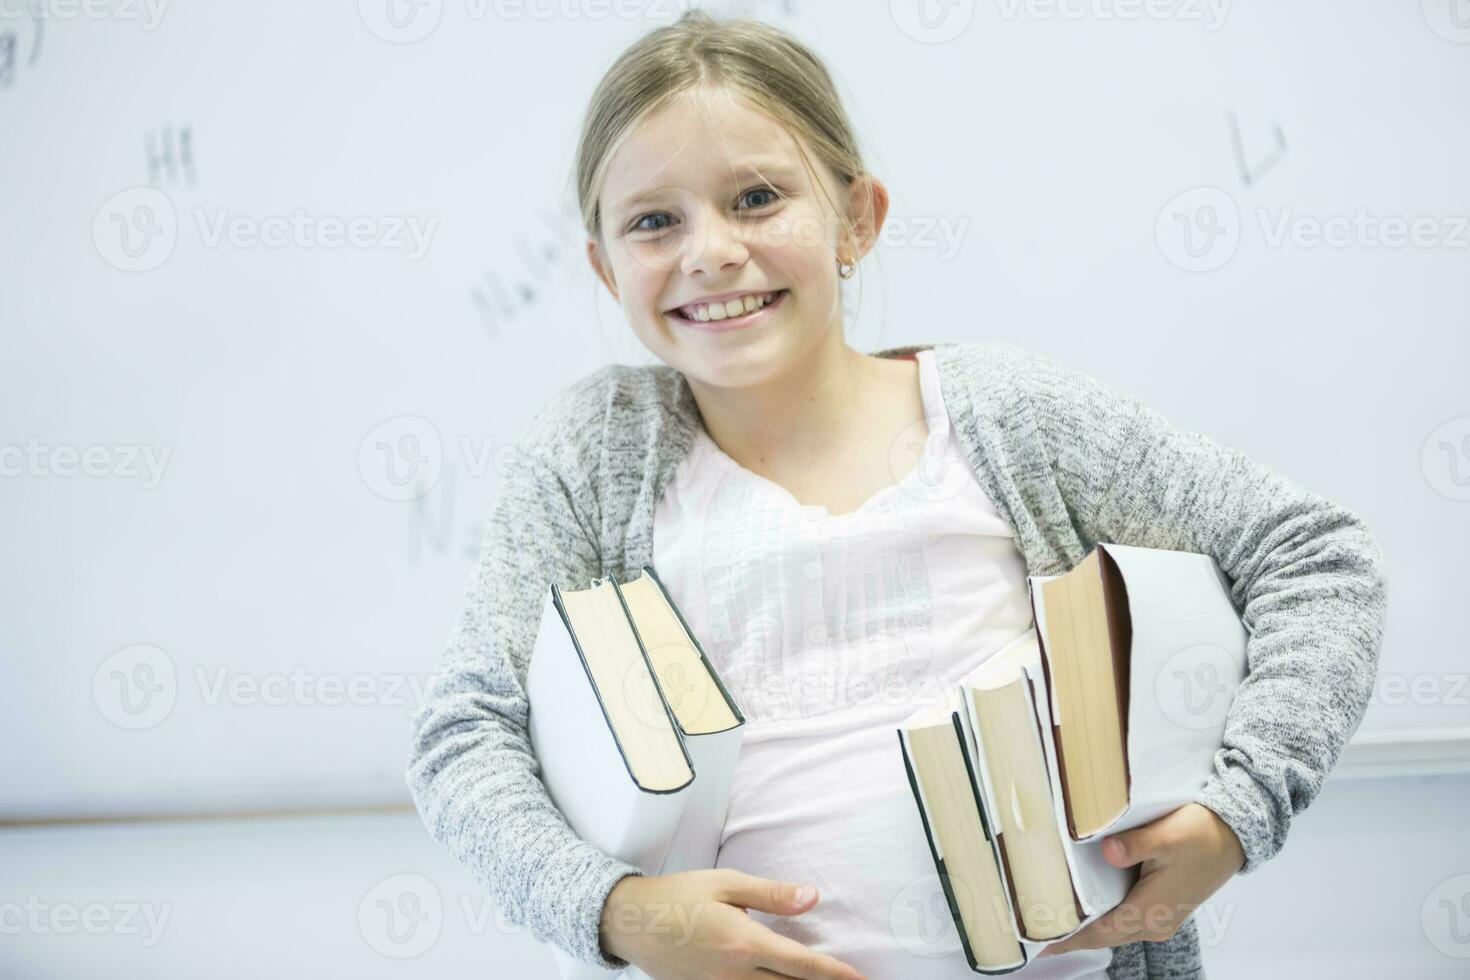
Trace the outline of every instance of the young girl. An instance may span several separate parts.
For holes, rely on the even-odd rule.
[[[1125,903],[1021,971],[1027,978],[1185,978],[1203,975],[1192,911],[1237,872],[1250,872],[1280,850],[1291,818],[1308,806],[1364,712],[1375,673],[1385,604],[1383,556],[1356,516],[1083,374],[1004,341],[939,342],[863,355],[846,344],[839,287],[874,244],[889,203],[883,185],[865,169],[830,77],[813,53],[774,27],[692,13],[633,44],[597,87],[582,134],[576,178],[592,266],[659,367],[609,366],[560,391],[536,418],[498,499],[460,620],[416,724],[409,784],[430,831],[489,887],[507,918],[591,965],[639,967],[654,978],[969,978],[897,750],[896,723],[1031,626],[1025,576],[1066,572],[1099,541],[1210,553],[1227,575],[1249,628],[1250,674],[1233,703],[1213,777],[1196,802],[1105,844],[1107,859],[1141,872]],[[548,583],[580,587],[594,577],[634,578],[644,563],[654,565],[748,719],[717,868],[651,877],[579,840],[546,795],[527,736],[524,680]]]

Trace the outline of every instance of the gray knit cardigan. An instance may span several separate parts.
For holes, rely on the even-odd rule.
[[[1382,551],[1357,515],[1200,434],[1175,428],[1164,417],[1099,380],[1007,340],[919,344],[876,352],[885,357],[933,348],[952,426],[983,487],[1011,528],[1031,574],[1063,574],[1101,541],[1211,554],[1233,585],[1232,596],[1249,629],[1249,675],[1237,692],[1212,778],[1198,798],[1239,835],[1249,873],[1279,852],[1293,816],[1308,807],[1363,716],[1375,678],[1385,617],[1386,571]],[[638,870],[577,838],[544,790],[528,739],[525,679],[548,584],[583,587],[596,576],[634,577],[653,557],[654,506],[702,422],[686,380],[672,367],[609,365],[561,389],[537,414],[508,467],[446,652],[413,719],[408,785],[429,832],[487,888],[508,920],[585,961],[613,969],[627,964],[601,951],[598,926],[605,898],[617,880]],[[1203,977],[1198,934],[1192,917],[1168,941],[1117,946],[1108,973],[1112,979]]]

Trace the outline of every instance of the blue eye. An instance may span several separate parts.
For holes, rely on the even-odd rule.
[[[751,194],[768,193],[773,195],[779,200],[781,194],[773,188],[768,186],[760,186],[762,187],[753,188],[745,192],[742,198],[747,195]],[[762,205],[753,205],[759,207]]]
[[[672,220],[667,212],[651,212],[637,218],[628,230],[632,232],[655,232],[664,230],[669,225],[663,225],[656,227],[645,225],[644,222],[650,219],[661,218]],[[748,189],[740,195],[740,200],[744,202],[751,194],[772,194],[777,201],[783,197],[779,191],[768,185]],[[767,202],[751,205],[745,209],[769,206],[771,202]]]
[[[662,230],[662,228],[656,228],[646,227],[642,224],[646,219],[660,217],[668,218],[667,214],[663,212],[656,212],[640,217],[629,230],[634,231],[655,231]]]

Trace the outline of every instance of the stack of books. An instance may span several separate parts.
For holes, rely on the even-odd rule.
[[[745,720],[652,567],[643,566],[639,578],[624,584],[596,578],[583,590],[566,590],[553,582],[546,598],[527,677],[529,737],[549,796],[579,837],[651,875],[715,867]],[[622,976],[630,980],[645,977],[635,966],[618,973],[583,964],[552,944],[552,952],[563,977],[576,980]]]
[[[1211,774],[1234,693],[1245,676],[1248,633],[1230,597],[1231,584],[1208,555],[1101,543],[1065,575],[1028,577],[1034,625],[946,691],[941,703],[916,710],[897,727],[903,766],[965,956],[975,973],[1000,974],[1021,969],[1048,944],[1064,939],[1120,903],[1136,879],[1137,868],[1114,868],[1101,856],[1102,837],[1150,822],[1195,799]],[[580,838],[652,875],[716,866],[745,719],[654,570],[647,566],[629,583],[598,579],[578,591],[550,585],[526,681],[531,741],[548,794]],[[551,947],[566,980],[644,979],[635,966],[619,974],[582,963]]]
[[[1234,693],[1245,676],[1248,632],[1231,599],[1229,581],[1207,554],[1100,543],[1066,575],[1027,577],[1035,625],[946,691],[942,703],[918,710],[898,727],[901,754],[937,871],[967,960],[975,973],[1000,974],[1020,969],[1048,944],[1064,939],[1120,903],[1136,879],[1137,868],[1115,869],[1101,856],[1102,837],[1146,824],[1194,800],[1210,776]]]

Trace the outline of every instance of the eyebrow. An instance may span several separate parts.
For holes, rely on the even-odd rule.
[[[791,177],[797,173],[796,168],[785,160],[751,160],[738,165],[735,172],[742,175],[761,176],[761,175]],[[666,185],[658,187],[645,188],[635,192],[613,205],[613,213],[620,214],[630,209],[640,201],[668,189],[672,185]]]

